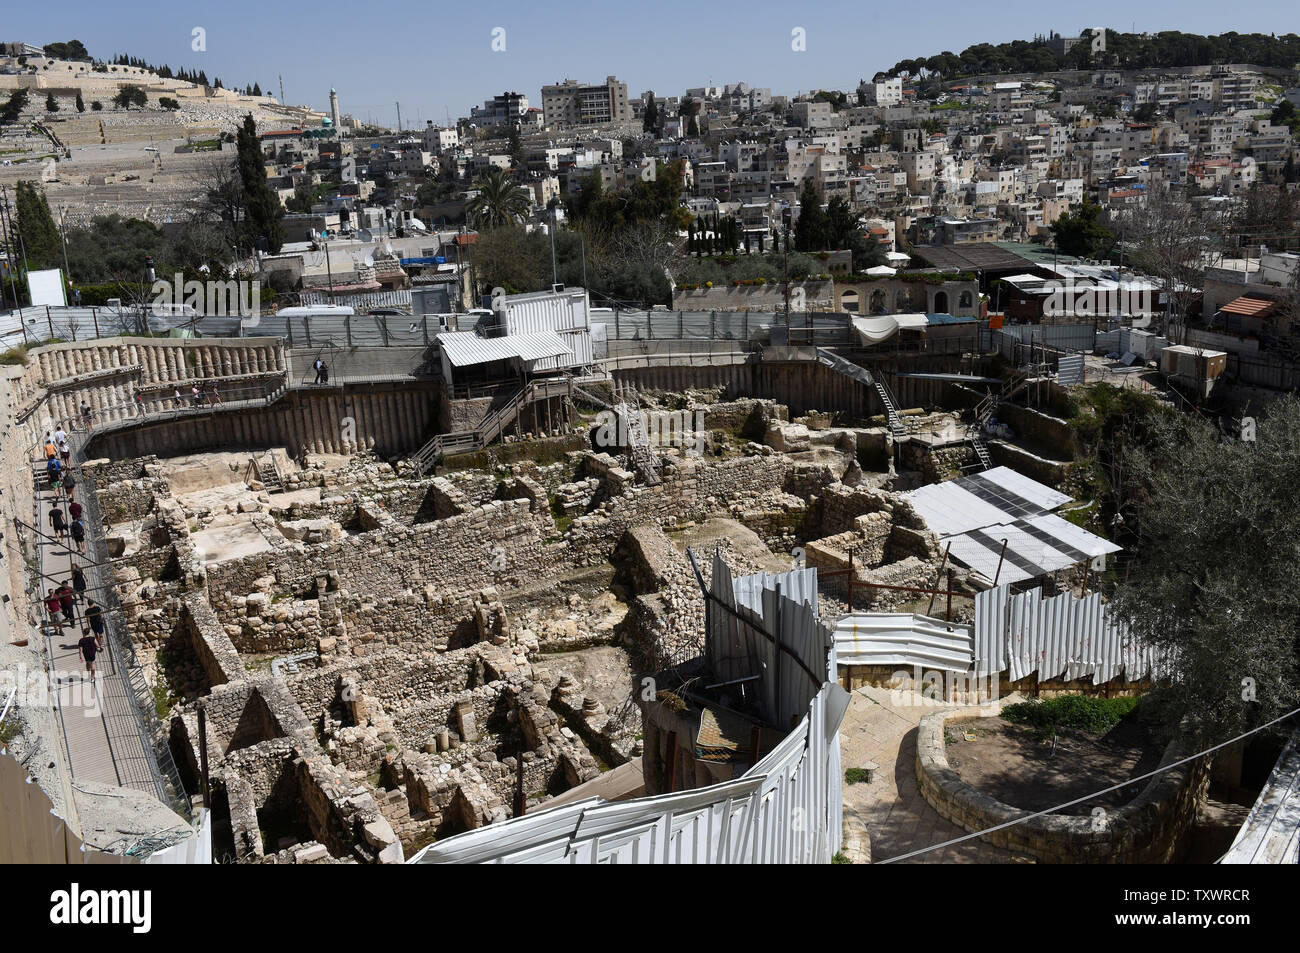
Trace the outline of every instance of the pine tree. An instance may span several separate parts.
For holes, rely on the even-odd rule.
[[[48,93],[47,95],[45,107],[47,112],[57,112],[60,108],[56,99],[52,93]]]
[[[84,112],[86,107],[81,91],[79,89],[75,99],[75,107],[79,113]]]

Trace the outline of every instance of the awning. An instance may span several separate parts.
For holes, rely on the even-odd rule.
[[[851,318],[852,325],[855,330],[867,344],[874,344],[884,341],[896,334],[899,329],[899,323],[891,316],[880,316],[876,317],[855,317]]]
[[[891,277],[896,275],[896,269],[889,266],[879,265],[867,269],[865,273],[872,276],[882,276]]]
[[[1267,317],[1276,311],[1279,305],[1277,301],[1250,296],[1241,296],[1221,306],[1220,312],[1253,317]]]
[[[928,324],[927,316],[923,314],[899,314],[868,317],[851,317],[852,326],[866,344],[875,344],[888,339],[901,330],[924,330]]]
[[[545,331],[490,338],[484,338],[471,331],[457,332],[441,332],[436,340],[452,366],[460,367],[516,358],[528,362],[572,354],[570,349],[555,331]]]

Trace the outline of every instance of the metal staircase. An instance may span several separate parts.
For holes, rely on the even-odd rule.
[[[872,380],[876,391],[885,410],[886,421],[891,432],[896,436],[906,434],[908,429],[901,419],[893,396],[882,379],[876,378]]]
[[[1034,371],[1043,371],[1044,368],[1032,367],[1031,373],[1019,378],[1010,378],[1004,381],[998,392],[986,395],[976,406],[972,423],[966,427],[965,436],[973,446],[979,461],[979,470],[985,470],[993,467],[993,461],[983,435],[986,426],[1001,403],[1011,399],[1034,382],[1041,379]]]
[[[656,485],[662,482],[662,468],[660,460],[651,447],[649,437],[643,425],[645,419],[635,390],[629,388],[624,394],[624,400],[614,407],[614,412],[619,421],[620,428],[626,435],[628,443],[628,454],[634,471],[640,475],[647,485]]]
[[[503,434],[517,419],[524,407],[536,401],[567,394],[572,386],[569,378],[553,378],[532,381],[518,389],[486,416],[476,429],[436,435],[410,457],[421,477],[445,454],[469,452],[486,447]]]

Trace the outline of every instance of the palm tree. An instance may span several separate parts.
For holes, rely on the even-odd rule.
[[[531,195],[501,169],[493,168],[473,184],[479,193],[467,203],[466,212],[469,219],[477,228],[488,229],[517,222],[528,216],[532,206]]]

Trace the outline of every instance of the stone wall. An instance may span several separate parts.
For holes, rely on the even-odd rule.
[[[1151,779],[1134,801],[1106,812],[1099,824],[1092,816],[1041,815],[984,836],[986,842],[1051,863],[1101,863],[1152,864],[1177,863],[1185,847],[1185,837],[1195,820],[1198,805],[1209,785],[1209,763],[1204,759],[1171,769]],[[982,830],[1028,816],[1030,812],[1007,805],[965,783],[947,762],[944,743],[944,723],[957,723],[980,715],[941,712],[923,718],[917,731],[917,775],[922,796],[944,817],[972,832]],[[1191,750],[1179,739],[1169,745],[1161,761],[1161,767],[1187,756]]]

